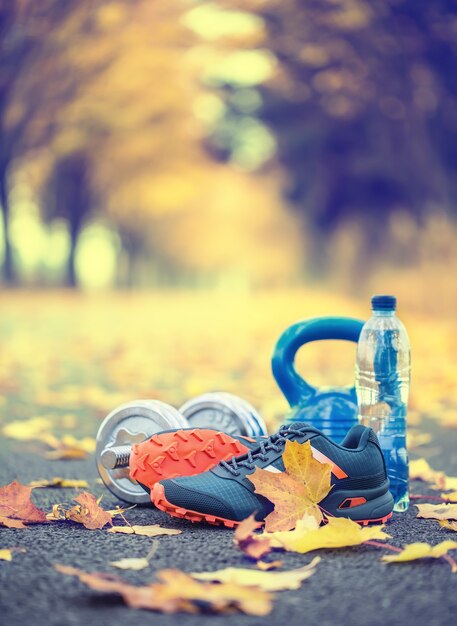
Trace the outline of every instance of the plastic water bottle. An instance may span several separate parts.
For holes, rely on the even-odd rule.
[[[410,380],[410,345],[408,335],[403,324],[396,316],[396,297],[387,295],[377,295],[372,298],[372,316],[365,324],[361,332],[357,349],[356,372],[356,386],[360,423],[373,428],[377,434],[384,454],[391,490],[395,503],[394,510],[400,512],[406,510],[409,505],[408,482],[408,458],[406,446],[406,419]]]

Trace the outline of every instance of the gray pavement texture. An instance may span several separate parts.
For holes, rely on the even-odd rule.
[[[449,565],[441,560],[427,560],[388,566],[379,560],[383,550],[366,546],[337,550],[319,551],[322,558],[315,575],[298,590],[277,593],[272,614],[263,618],[235,614],[231,615],[166,615],[127,608],[118,596],[92,591],[76,579],[59,574],[52,566],[57,563],[74,566],[90,572],[99,571],[120,574],[131,583],[139,584],[153,580],[155,570],[174,567],[187,571],[206,571],[231,566],[251,566],[232,544],[233,532],[226,529],[176,520],[157,510],[145,507],[128,511],[130,523],[145,524],[157,523],[184,531],[181,535],[159,538],[159,548],[148,569],[139,572],[114,570],[107,562],[124,557],[145,556],[153,540],[146,537],[110,534],[102,530],[92,531],[65,522],[31,526],[28,530],[0,529],[0,548],[23,547],[27,552],[15,556],[12,562],[0,561],[0,622],[6,626],[42,625],[57,626],[87,625],[110,626],[149,624],[168,626],[178,623],[187,626],[251,626],[275,624],[333,626],[338,623],[350,626],[397,624],[448,626],[457,622],[457,574],[452,574]],[[96,481],[97,475],[93,461],[48,461],[25,450],[20,442],[4,441],[0,445],[0,485],[17,479],[23,482],[56,476],[88,479],[92,493],[104,495],[103,506],[109,508],[120,503]],[[436,522],[415,518],[415,507],[411,506],[407,513],[395,516],[388,526],[392,544],[399,546],[416,541],[425,541],[434,544],[444,540],[457,538],[452,532],[441,529]],[[433,467],[444,470],[450,475],[457,475],[456,430],[441,431],[432,420],[423,428],[433,433],[433,443],[418,449],[415,456],[425,456]],[[36,504],[45,509],[60,501],[70,502],[75,490],[36,489],[33,498]],[[284,555],[284,568],[298,567],[309,562],[316,554],[300,555],[289,553]],[[431,493],[424,484],[414,482],[411,490],[416,493]]]

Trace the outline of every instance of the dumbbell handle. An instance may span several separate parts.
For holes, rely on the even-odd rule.
[[[100,458],[102,464],[105,468],[110,470],[129,466],[131,450],[131,445],[123,445],[121,446],[114,446],[105,448],[102,452]]]

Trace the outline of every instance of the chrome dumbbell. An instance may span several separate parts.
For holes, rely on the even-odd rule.
[[[157,400],[137,400],[119,406],[109,413],[100,426],[96,440],[96,462],[98,471],[104,484],[114,495],[130,503],[146,503],[150,501],[147,493],[140,484],[130,478],[129,473],[129,465],[131,445],[144,441],[157,433],[165,430],[185,428],[189,426],[184,417],[172,406]]]
[[[112,493],[121,499],[130,503],[141,504],[150,502],[149,495],[142,486],[130,477],[129,472],[130,455],[132,445],[141,442],[162,431],[193,427],[210,428],[223,431],[231,435],[257,436],[267,434],[266,425],[262,418],[249,403],[231,394],[223,392],[215,392],[201,395],[185,403],[179,411],[167,404],[157,400],[138,400],[121,405],[112,411],[103,421],[97,434],[96,457],[97,468],[104,484]]]

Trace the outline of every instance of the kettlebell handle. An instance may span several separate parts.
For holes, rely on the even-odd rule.
[[[364,322],[358,318],[340,317],[323,317],[310,319],[298,322],[287,329],[280,337],[275,347],[272,359],[272,370],[277,383],[290,405],[294,407],[301,403],[305,402],[316,393],[316,388],[305,381],[298,373],[295,368],[295,356],[299,349],[305,344],[313,341],[330,339],[337,340],[358,341]]]

